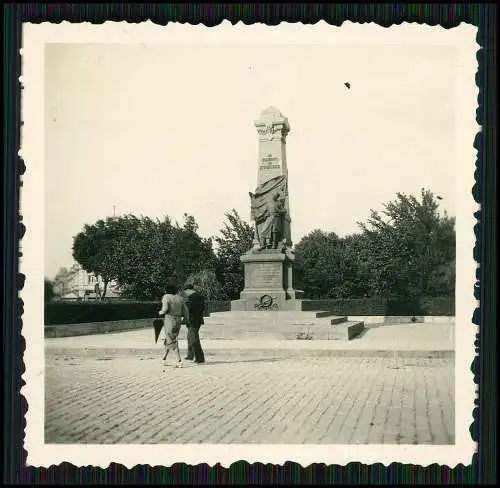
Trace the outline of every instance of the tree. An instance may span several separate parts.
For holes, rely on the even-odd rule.
[[[295,247],[297,285],[304,291],[305,297],[317,299],[332,296],[332,291],[341,281],[340,268],[341,246],[339,237],[333,232],[329,233],[316,229],[301,239]]]
[[[424,296],[430,292],[433,286],[432,280],[439,267],[449,265],[455,258],[455,219],[447,216],[446,211],[442,217],[438,211],[439,205],[431,191],[422,189],[420,202],[415,196],[398,193],[396,200],[385,204],[382,215],[372,210],[367,223],[358,223],[365,233],[368,253],[365,257],[368,261],[371,272],[371,289],[375,294],[390,297],[416,298]]]
[[[44,300],[46,303],[51,301],[54,297],[55,295],[53,282],[47,278],[45,278],[44,281]]]
[[[429,283],[426,295],[431,297],[436,296],[450,296],[454,294],[455,290],[456,268],[455,258],[454,260],[444,264],[439,265],[432,271],[429,279]]]
[[[183,226],[172,223],[168,216],[162,220],[130,215],[99,221],[92,226],[85,226],[83,231],[74,238],[74,258],[86,270],[102,277],[106,287],[110,280],[114,280],[124,296],[140,299],[158,299],[164,293],[165,285],[170,282],[180,287],[190,274],[206,269],[215,269],[216,261],[211,240],[200,237],[197,233],[197,225],[193,217],[186,214]]]
[[[366,223],[359,223],[363,232],[340,238],[334,233],[316,230],[301,239],[295,248],[296,262],[297,287],[303,289],[307,298],[354,298],[371,297],[415,299],[425,296],[450,295],[454,292],[455,270],[455,240],[454,219],[438,213],[438,203],[430,191],[422,190],[420,200],[415,197],[398,193],[395,201],[385,204],[381,214],[372,210],[371,215]]]
[[[103,300],[106,295],[107,287],[110,281],[116,277],[120,264],[118,258],[121,243],[120,224],[120,219],[109,218],[105,220],[99,220],[93,225],[85,225],[83,231],[77,234],[73,240],[73,257],[81,266],[85,271],[101,276],[103,283],[103,291],[101,297]]]
[[[140,299],[145,298],[156,298],[162,293],[158,290],[164,277],[164,266],[158,257],[165,256],[164,249],[172,238],[173,226],[167,217],[162,223],[146,217],[137,217],[130,214],[116,219],[113,223],[116,245],[114,256],[116,267],[114,275],[114,279],[122,291],[123,296]]]
[[[236,210],[232,209],[231,211],[225,213],[226,220],[223,227],[220,231],[220,235],[214,238],[217,245],[217,276],[222,286],[222,296],[228,299],[237,299],[244,286],[244,270],[243,263],[239,260],[243,254],[252,248],[253,238],[253,228],[247,222],[243,221]]]
[[[190,283],[202,293],[207,300],[221,300],[223,297],[223,292],[222,287],[217,278],[215,271],[211,270],[203,270],[190,274],[186,280],[186,284]]]
[[[129,216],[129,220],[125,233],[125,238],[120,251],[120,260],[122,264],[117,274],[117,283],[123,289],[125,296],[144,299],[158,299],[164,292],[166,283],[172,283],[179,287],[183,285],[186,279],[191,274],[206,269],[211,269],[215,267],[215,256],[213,252],[211,240],[202,238],[197,233],[197,226],[194,217],[184,214],[185,221],[182,227],[177,223],[173,224],[170,218],[166,217],[161,221],[144,217],[140,218]]]
[[[182,227],[177,222],[175,226],[167,216],[164,220],[153,220],[147,217],[138,218],[130,216],[121,248],[119,261],[122,263],[116,275],[116,279],[125,296],[143,299],[158,299],[164,292],[166,283],[172,283],[179,287],[183,285],[188,276],[204,269],[215,269],[215,257],[210,239],[204,239],[197,234],[198,227],[193,216],[184,214],[185,221]]]
[[[346,236],[340,239],[338,246],[337,282],[333,283],[328,295],[333,298],[361,298],[369,296],[370,292],[370,272],[367,259],[367,248],[366,237],[359,233]]]

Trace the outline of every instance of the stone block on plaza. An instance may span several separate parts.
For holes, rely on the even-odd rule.
[[[349,322],[345,322],[336,324],[332,324],[330,340],[342,340],[347,341],[351,340],[355,338],[361,334],[365,328],[363,321],[355,321]]]

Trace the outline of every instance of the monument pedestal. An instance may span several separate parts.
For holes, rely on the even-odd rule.
[[[252,249],[242,256],[241,260],[244,264],[245,285],[239,299],[231,302],[231,311],[286,311],[301,310],[300,300],[298,300],[302,295],[301,291],[292,289],[292,272],[293,254],[284,252],[278,249],[266,249],[261,251]]]
[[[241,260],[244,264],[245,286],[238,300],[231,301],[231,311],[214,313],[205,319],[206,331],[213,338],[285,340],[301,339],[332,340],[352,340],[364,330],[364,322],[349,322],[346,317],[340,317],[329,311],[311,311],[306,300],[300,299],[304,293],[293,288],[292,277],[293,253],[270,249],[261,250],[253,249],[242,256]]]

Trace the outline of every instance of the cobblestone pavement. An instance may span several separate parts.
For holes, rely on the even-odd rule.
[[[200,366],[185,361],[183,369],[165,367],[159,358],[148,356],[93,358],[48,355],[46,364],[45,443],[120,443],[279,443],[352,444],[454,444],[454,365],[452,359],[400,358],[311,358],[255,359],[215,358]]]

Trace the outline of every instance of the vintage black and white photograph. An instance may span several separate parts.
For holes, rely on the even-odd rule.
[[[470,367],[474,356],[473,285],[475,277],[472,188],[474,179],[477,92],[475,27],[463,25],[453,29],[407,24],[386,29],[375,25],[249,26],[224,24],[214,28],[177,24],[170,26],[104,24],[27,26],[23,56],[23,154],[27,168],[21,197],[26,230],[21,265],[27,275],[24,322],[26,379],[23,392],[28,402],[26,448],[32,464],[123,464],[225,461],[369,462],[468,463],[475,447],[470,435],[475,387]]]

